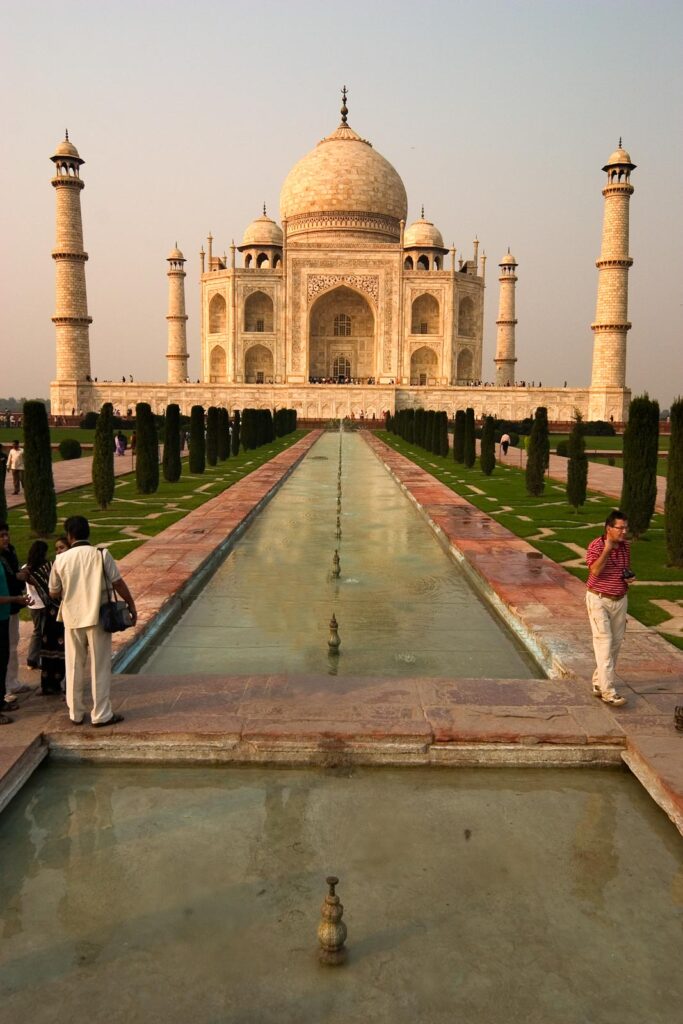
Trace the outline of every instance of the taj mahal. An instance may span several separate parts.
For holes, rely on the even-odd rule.
[[[159,414],[173,401],[187,414],[192,405],[260,408],[291,407],[304,419],[381,418],[385,411],[420,406],[454,411],[471,405],[476,412],[517,420],[544,404],[552,421],[570,421],[577,409],[586,418],[625,421],[630,397],[625,381],[628,304],[630,172],[636,167],[620,144],[605,164],[604,216],[595,313],[592,375],[589,387],[546,386],[530,388],[515,383],[517,261],[509,251],[499,260],[499,305],[494,366],[483,367],[485,260],[476,239],[466,257],[445,246],[441,232],[424,216],[407,226],[408,201],[404,184],[394,167],[349,125],[346,89],[342,92],[341,122],[288,172],[280,193],[280,225],[264,211],[246,228],[240,245],[231,244],[229,255],[215,255],[212,235],[199,255],[201,291],[200,380],[189,381],[184,255],[177,245],[168,255],[166,382],[97,382],[91,369],[84,244],[80,202],[82,157],[67,135],[52,155],[57,214],[54,259],[56,275],[56,378],[51,385],[52,415],[68,416],[98,409],[107,400],[123,412],[146,400]]]

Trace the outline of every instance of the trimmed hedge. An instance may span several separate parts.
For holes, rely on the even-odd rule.
[[[61,457],[64,461],[68,461],[81,458],[82,456],[82,447],[79,440],[72,438],[67,438],[60,441],[58,449]]]
[[[104,403],[96,419],[94,442],[92,470],[92,479],[95,497],[99,507],[104,510],[110,505],[113,499],[115,486],[114,463],[114,441],[113,408],[112,403]]]
[[[136,404],[136,480],[138,493],[145,494],[155,493],[158,489],[159,483],[159,454],[158,437],[156,423],[149,403],[144,402]]]
[[[36,400],[29,400],[23,406],[24,450],[24,491],[26,510],[33,531],[40,536],[52,535],[57,521],[57,508],[52,466],[50,432],[46,408],[43,402]]]

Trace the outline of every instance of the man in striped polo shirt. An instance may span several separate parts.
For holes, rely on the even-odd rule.
[[[626,628],[628,583],[635,576],[630,570],[630,552],[625,540],[628,525],[625,513],[614,509],[606,519],[604,534],[591,542],[587,550],[586,560],[589,570],[586,598],[587,609],[592,632],[596,666],[593,676],[593,694],[612,706],[623,706],[627,699],[617,694],[615,687],[616,675],[616,663]]]

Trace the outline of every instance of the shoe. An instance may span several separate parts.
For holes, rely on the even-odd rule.
[[[27,667],[32,670],[35,670],[40,668],[39,662],[27,661]]]
[[[615,693],[607,695],[601,694],[601,699],[603,702],[612,706],[619,707],[625,705],[627,702],[626,698]]]
[[[598,686],[593,685],[592,690],[592,692],[593,696],[598,697],[596,698],[602,699],[602,692]]]
[[[99,728],[109,726],[120,723],[124,720],[124,716],[119,714],[113,714],[111,718],[104,722],[92,723],[94,728]]]
[[[0,713],[0,726],[10,724],[13,722],[13,719],[7,715]]]
[[[5,711],[16,711],[18,708],[18,702],[10,700],[6,698],[0,704],[0,712]]]
[[[9,688],[9,695],[15,695],[31,692],[31,687],[25,684],[21,684],[14,687]]]
[[[85,719],[77,720],[70,719],[71,724],[73,724],[79,726],[83,724]]]

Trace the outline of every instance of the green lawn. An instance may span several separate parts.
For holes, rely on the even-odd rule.
[[[78,440],[82,443],[94,444],[94,429],[90,430],[83,430],[77,427],[58,427],[60,428],[51,427],[50,434],[52,443],[57,443],[67,438],[74,438]],[[10,445],[14,439],[19,439],[23,445],[23,428],[11,427],[13,428],[0,427],[0,443],[4,445]],[[131,431],[124,431],[128,437]]]
[[[100,510],[95,503],[92,487],[88,486],[58,494],[58,534],[66,517],[76,514],[84,515],[90,521],[92,543],[107,543],[116,559],[120,558],[188,513],[225,490],[301,438],[307,431],[299,430],[260,448],[232,457],[214,467],[207,466],[205,474],[193,475],[188,472],[187,460],[183,460],[183,474],[177,483],[170,484],[161,479],[158,491],[150,496],[137,493],[134,473],[116,478],[115,500],[107,510]],[[21,561],[25,558],[28,548],[34,539],[24,507],[18,507],[8,512],[12,540]]]
[[[585,437],[586,448],[587,452],[596,451],[610,451],[621,452],[623,449],[623,435],[611,436],[594,436],[590,435]],[[551,434],[550,439],[551,451],[555,451],[558,442],[562,440],[568,440],[569,434]],[[669,451],[670,435],[660,435],[658,447],[660,451]]]
[[[623,456],[616,454],[613,456],[606,456],[592,455],[588,452],[589,461],[603,464],[607,464],[610,457],[614,460],[614,465],[620,468],[623,466]],[[668,470],[668,457],[660,457],[657,462],[657,475],[666,477]]]
[[[533,546],[583,580],[588,577],[583,561],[587,544],[601,533],[605,518],[614,505],[614,499],[590,491],[586,504],[576,514],[567,504],[564,484],[547,479],[544,494],[538,498],[530,497],[526,492],[524,472],[513,466],[497,465],[493,474],[487,478],[481,471],[478,463],[470,470],[454,462],[453,458],[436,456],[406,442],[392,434],[380,432],[379,437],[443,482],[478,508],[490,515],[517,536],[523,537]],[[664,584],[660,586],[643,586],[639,583],[630,588],[629,611],[646,625],[658,625],[670,617],[650,601],[657,599],[683,602],[683,569],[667,567],[663,514],[655,514],[647,534],[631,544],[631,563],[638,580]],[[683,638],[665,636],[670,642],[683,649]]]

